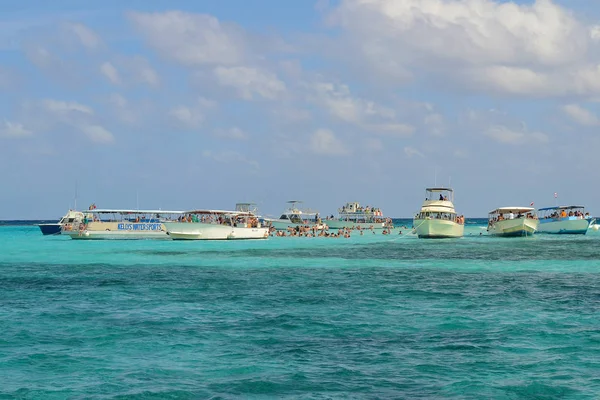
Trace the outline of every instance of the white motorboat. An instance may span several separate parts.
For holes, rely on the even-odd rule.
[[[301,209],[297,206],[303,201],[288,201],[289,207],[283,212],[279,218],[263,218],[265,224],[278,230],[287,230],[291,228],[294,229],[300,226],[306,226],[315,227],[318,229],[323,229],[328,226],[322,222],[317,211]]]
[[[585,210],[585,206],[561,206],[542,208],[538,209],[539,228],[538,233],[561,234],[586,234],[589,227],[596,221]]]
[[[350,202],[345,204],[342,208],[338,209],[338,215],[337,219],[332,216],[325,219],[324,222],[330,229],[342,229],[346,228],[355,229],[381,229],[391,225],[391,219],[384,217],[382,211],[378,208],[368,206],[366,207],[361,206],[359,202]]]
[[[491,235],[509,237],[532,236],[538,229],[539,223],[538,217],[534,214],[534,208],[530,207],[501,207],[489,212],[488,225],[487,231]]]
[[[418,214],[414,217],[413,224],[413,232],[420,238],[456,238],[464,236],[464,217],[457,215],[454,206],[454,191],[450,188],[436,187],[438,188],[427,188],[425,200]]]
[[[178,221],[165,222],[164,225],[170,238],[174,240],[215,240],[264,239],[268,238],[269,232],[269,228],[261,225],[258,218],[253,212],[243,211],[209,210],[194,210],[187,211],[180,217]]]
[[[145,210],[109,209],[93,209],[85,213],[84,218],[76,220],[71,224],[65,224],[62,229],[62,233],[68,235],[73,239],[170,239],[165,230],[164,222],[171,220],[176,220],[178,216],[182,215],[183,211]]]
[[[66,215],[61,218],[58,222],[54,223],[43,223],[38,225],[43,235],[58,235],[62,233],[62,229],[64,225],[71,224],[79,220],[83,220],[84,217],[84,213],[79,211],[69,210]]]

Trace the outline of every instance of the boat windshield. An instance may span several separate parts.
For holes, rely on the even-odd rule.
[[[293,214],[289,216],[289,220],[293,223],[298,224],[303,224],[304,222],[300,216],[301,215],[295,214]]]
[[[454,202],[454,193],[453,189],[449,188],[437,187],[439,188],[426,188],[426,201],[447,201]]]

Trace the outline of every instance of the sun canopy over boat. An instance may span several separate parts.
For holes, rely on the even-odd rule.
[[[94,209],[85,212],[87,213],[98,214],[183,214],[183,211],[156,210],[139,210],[117,209]]]
[[[257,213],[258,208],[256,203],[250,202],[246,203],[236,203],[236,207],[235,210],[239,212],[246,212]]]
[[[209,215],[220,215],[241,216],[254,216],[253,212],[243,211],[221,210],[216,210],[205,209],[201,210],[191,210],[183,212],[186,214]]]
[[[533,207],[502,207],[493,210],[488,213],[491,214],[495,214],[516,213],[526,213],[531,212],[535,210]]]
[[[429,192],[453,192],[453,189],[449,188],[437,187],[433,188],[426,188],[426,191]]]
[[[452,204],[454,201],[454,193],[453,189],[449,188],[439,187],[433,187],[429,188],[426,188],[426,201],[448,201]],[[439,193],[439,198],[438,196]]]
[[[583,209],[586,207],[584,206],[577,206],[573,205],[571,206],[560,206],[541,208],[537,210],[540,211],[559,210],[566,210]]]

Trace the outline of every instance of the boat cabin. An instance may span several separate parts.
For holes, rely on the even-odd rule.
[[[436,187],[431,188],[426,188],[426,197],[419,213],[414,217],[420,220],[431,219],[435,219],[451,221],[461,224],[464,224],[464,217],[457,215],[453,205],[454,197],[454,192],[452,188]]]
[[[91,214],[87,213],[83,213],[78,211],[69,210],[67,214],[61,218],[61,220],[57,223],[61,225],[71,224],[75,223],[76,221],[83,220],[86,216],[89,220],[90,219],[92,218]]]
[[[490,211],[488,219],[490,224],[496,222],[509,219],[527,218],[534,219],[538,219],[534,212],[535,209],[531,207],[502,207]]]
[[[540,220],[568,220],[587,219],[591,218],[589,212],[586,212],[584,206],[558,206],[554,207],[540,208],[537,215]]]
[[[369,206],[364,207],[359,204],[361,203],[355,202],[349,202],[342,207],[338,209],[338,213],[342,216],[342,215],[355,214],[364,214],[368,215],[371,214],[379,216],[382,216],[381,209]]]
[[[303,202],[299,201],[293,200],[295,201],[288,201],[289,206],[282,214],[279,219],[285,221],[289,220],[291,223],[297,224],[314,223],[318,218],[318,212],[310,210],[301,209],[297,206]]]
[[[182,211],[152,210],[130,210],[108,209],[94,209],[85,213],[88,220],[91,216],[91,222],[111,222],[144,223],[159,223],[165,221],[170,221],[175,220],[184,212]]]
[[[251,227],[253,228],[260,227],[260,223],[258,218],[254,213],[241,211],[215,210],[191,210],[183,213],[178,220],[179,222],[186,223],[200,223],[209,224],[228,225],[234,227]]]

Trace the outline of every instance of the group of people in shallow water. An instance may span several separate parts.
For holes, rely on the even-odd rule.
[[[291,227],[286,230],[277,230],[271,226],[270,232],[270,236],[281,237],[319,237],[350,238],[353,233],[363,236],[367,233],[376,234],[379,229],[376,229],[372,226],[367,229],[361,228],[360,226],[343,228],[332,231],[329,231],[329,227],[321,228],[317,225],[308,225]],[[381,230],[381,235],[388,235],[392,234],[393,225],[390,225]],[[409,229],[405,226],[400,229],[398,234],[402,235],[402,229]]]

